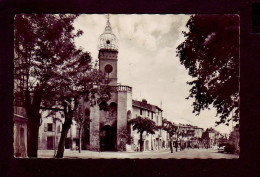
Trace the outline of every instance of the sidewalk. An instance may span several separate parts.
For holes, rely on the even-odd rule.
[[[64,152],[64,159],[167,159],[171,158],[178,159],[192,159],[196,158],[201,159],[236,159],[240,156],[232,154],[220,153],[219,153],[212,149],[186,149],[182,151],[177,151],[179,152],[173,151],[173,153],[171,153],[169,149],[164,149],[156,151],[132,152],[100,152],[84,150],[79,153],[78,151],[66,150]],[[54,154],[54,150],[39,150],[38,153],[38,158],[54,158],[53,156]]]
[[[163,149],[151,151],[142,151],[144,152],[130,151],[126,152],[126,151],[121,152],[119,151],[102,151],[104,152],[85,150],[81,150],[81,153],[78,152],[78,150],[74,150],[66,149],[64,151],[64,158],[82,158],[86,157],[93,158],[103,158],[99,156],[102,154],[105,157],[112,154],[117,156],[118,158],[118,155],[123,155],[124,157],[124,154],[128,156],[128,155],[149,154],[153,154],[160,153],[158,154],[165,153],[169,153],[170,151],[170,149]],[[38,150],[38,158],[53,158],[54,156],[54,150]],[[113,158],[112,156],[111,158]],[[114,158],[116,158],[115,156]]]

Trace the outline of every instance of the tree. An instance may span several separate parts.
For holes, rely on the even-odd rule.
[[[186,40],[177,47],[177,55],[180,59],[181,64],[188,70],[188,74],[194,78],[194,80],[186,83],[192,86],[190,93],[187,99],[191,98],[195,98],[193,105],[193,112],[199,114],[203,109],[208,109],[211,104],[217,111],[217,115],[220,115],[220,120],[216,122],[217,125],[222,123],[228,125],[229,125],[230,120],[237,121],[239,120],[239,17],[236,15],[192,15],[186,25],[189,31],[183,33]]]
[[[180,126],[177,126],[176,133],[175,132],[176,140],[176,145],[175,143],[176,153],[178,149],[178,144],[180,140],[180,145],[181,143],[180,148],[181,151],[183,147],[182,146],[182,141],[185,136],[186,138],[186,133],[184,129]]]
[[[63,111],[65,119],[62,129],[61,137],[56,157],[63,157],[65,140],[73,118],[77,109],[80,97],[84,97],[89,102],[91,106],[98,104],[102,101],[106,101],[110,99],[110,88],[104,84],[105,75],[97,69],[93,67],[90,54],[81,50],[76,48],[74,44],[74,38],[79,37],[83,31],[74,32],[73,22],[77,17],[77,15],[39,15],[35,14],[27,15],[16,15],[15,22],[15,57],[14,61],[15,69],[15,101],[21,103],[25,108],[28,119],[28,157],[37,157],[38,141],[38,132],[40,124],[41,116],[39,112],[42,108],[52,110],[52,106],[56,105]]]
[[[77,15],[70,15],[66,14],[60,15],[46,15],[32,14],[28,15],[24,14],[15,15],[15,37],[14,46],[15,52],[14,65],[15,103],[17,105],[23,106],[25,108],[28,120],[28,143],[27,141],[28,147],[27,149],[29,157],[37,157],[38,143],[38,133],[41,117],[40,112],[42,101],[47,98],[52,98],[50,94],[54,87],[53,81],[57,76],[57,72],[61,70],[63,66],[71,67],[65,64],[72,58],[79,55],[81,51],[77,49],[74,44],[74,39],[82,34],[82,31],[78,31],[74,32],[73,22],[77,17]]]
[[[78,147],[79,153],[81,152],[82,144],[82,132],[84,127],[90,123],[90,111],[87,107],[85,111],[83,111],[84,107],[84,99],[79,106],[76,112],[75,119],[79,132],[79,149]]]
[[[162,123],[162,127],[161,128],[165,130],[169,135],[170,143],[170,147],[171,153],[173,153],[173,149],[172,138],[175,133],[176,135],[177,130],[177,126],[176,126],[171,122],[166,119],[163,119]]]
[[[83,118],[83,115],[79,115],[83,110],[81,106],[78,105],[85,103],[83,102],[88,102],[90,106],[98,105],[102,102],[106,102],[110,99],[112,91],[105,78],[105,75],[94,66],[93,65],[91,57],[89,53],[85,53],[79,52],[79,55],[71,58],[61,69],[56,72],[51,81],[53,88],[48,95],[51,96],[43,100],[43,104],[46,107],[50,107],[53,105],[52,100],[54,100],[61,109],[63,111],[65,120],[62,126],[62,130],[57,153],[56,156],[58,158],[62,158],[64,153],[65,140],[72,123],[74,118],[80,127],[80,139],[81,137],[82,129],[85,123],[91,120],[87,118]],[[105,107],[99,109],[106,109]],[[81,139],[80,141],[80,147],[81,145]]]
[[[142,153],[143,149],[143,134],[145,131],[148,135],[149,133],[151,134],[155,134],[155,130],[157,130],[157,126],[156,126],[155,122],[147,118],[143,118],[139,116],[140,117],[137,117],[128,121],[129,124],[132,125],[133,125],[133,130],[137,130],[137,133],[140,133],[140,140],[139,138],[140,146],[140,150]]]

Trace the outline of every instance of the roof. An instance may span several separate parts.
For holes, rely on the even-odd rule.
[[[147,103],[147,101],[143,99],[142,101],[132,100],[132,106],[148,110],[152,112],[156,112],[156,109],[160,109],[158,110],[163,111],[162,109],[155,105],[154,105]]]
[[[198,129],[202,129],[203,131],[203,128],[200,128],[200,127],[188,124],[184,124],[178,123],[180,124],[175,124],[178,126],[183,128],[187,128]]]

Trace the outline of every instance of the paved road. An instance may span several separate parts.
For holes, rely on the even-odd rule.
[[[238,155],[229,154],[223,153],[219,153],[212,149],[186,149],[182,151],[171,153],[170,154],[169,150],[156,151],[144,152],[99,152],[87,151],[83,151],[79,154],[78,151],[65,150],[64,154],[64,158],[83,159],[99,159],[101,158],[106,159],[117,158],[122,159],[127,158],[134,159],[132,158],[143,159],[154,159],[158,158],[165,159],[171,159],[169,158],[180,159],[184,158],[187,159],[192,159],[196,158],[201,159],[222,159],[220,158],[229,159],[234,159],[238,158]],[[39,150],[38,153],[38,157],[41,158],[53,158],[54,151],[52,150]]]

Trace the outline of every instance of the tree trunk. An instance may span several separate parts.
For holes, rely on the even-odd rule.
[[[172,154],[173,152],[172,141],[172,137],[170,137],[170,148]]]
[[[170,150],[172,154],[173,152],[172,141],[170,139]]]
[[[25,99],[25,108],[28,120],[27,126],[28,130],[27,131],[27,151],[28,157],[37,157],[38,145],[38,138],[39,130],[41,115],[39,112],[40,110],[40,106],[42,99],[42,92],[38,90],[39,91],[35,91],[33,96],[33,100],[31,103],[31,96],[28,90],[24,93]]]
[[[37,157],[38,145],[38,139],[39,131],[40,121],[41,115],[38,113],[34,113],[36,114],[31,114],[27,115],[28,119],[28,125],[27,123],[28,128],[27,133],[27,151],[28,157],[32,157],[36,158]]]
[[[80,126],[79,129],[79,150],[78,148],[79,152],[80,153],[81,153],[82,139],[82,134],[81,136],[82,132],[82,126]]]
[[[143,143],[142,136],[143,132],[140,132],[140,152],[143,152]]]
[[[65,121],[63,125],[62,126],[62,130],[60,139],[58,147],[58,152],[57,150],[56,158],[63,158],[64,152],[65,140],[67,136],[67,135],[72,123],[72,119],[68,118],[65,118]]]
[[[176,139],[175,149],[176,147],[176,153],[178,150],[178,141]]]

